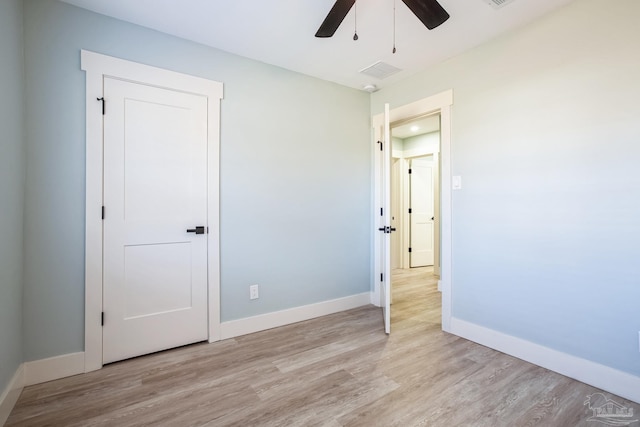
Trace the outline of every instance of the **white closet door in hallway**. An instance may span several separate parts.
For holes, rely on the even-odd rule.
[[[434,264],[434,168],[433,156],[416,158],[411,160],[410,189],[411,218],[410,225],[410,245],[411,249],[410,258],[410,267],[416,267],[429,266]]]
[[[104,78],[104,95],[107,102],[104,120],[104,264],[103,301],[104,307],[103,362],[107,363],[208,339],[207,253],[207,97],[108,78]]]

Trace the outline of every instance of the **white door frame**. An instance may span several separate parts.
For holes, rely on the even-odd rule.
[[[451,202],[452,198],[451,189],[451,108],[453,104],[453,90],[448,90],[424,99],[390,110],[390,123],[418,117],[429,113],[440,112],[441,118],[440,140],[441,180],[440,208],[441,212],[441,247],[440,262],[441,266],[439,287],[442,293],[442,330],[450,332],[451,322],[452,266],[452,211]],[[377,275],[375,273],[372,278],[372,304],[379,306],[381,301],[381,292]],[[373,116],[372,121],[374,138],[378,137],[377,133],[384,123],[384,113]],[[374,178],[374,208],[381,206],[380,192],[376,190],[380,184]],[[372,232],[373,240],[377,246],[377,228],[373,228]],[[374,172],[380,166],[374,151]],[[374,142],[379,139],[374,139],[373,149],[379,149]],[[374,259],[374,266],[378,265],[379,261]],[[374,210],[374,215],[378,212],[378,208]],[[374,254],[378,253],[374,247]]]
[[[223,87],[222,83],[162,69],[82,50],[81,55],[81,69],[86,72],[86,205],[85,218],[86,224],[85,247],[85,372],[101,369],[103,364],[102,326],[101,321],[103,306],[102,294],[103,278],[103,229],[102,218],[103,196],[103,125],[102,104],[97,100],[103,97],[103,80],[105,76],[157,87],[181,91],[207,97],[208,113],[208,211],[207,216],[209,231],[207,235],[208,293],[208,324],[209,342],[220,340],[220,260],[219,237],[219,169],[220,121],[220,102],[223,97]],[[105,113],[109,113],[109,100],[105,99]]]

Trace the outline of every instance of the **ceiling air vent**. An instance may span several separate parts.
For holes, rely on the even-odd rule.
[[[379,61],[372,65],[361,70],[359,72],[366,75],[374,77],[381,80],[386,78],[403,70],[386,63]]]
[[[486,3],[490,5],[495,9],[501,8],[502,7],[514,1],[515,0],[482,0]]]

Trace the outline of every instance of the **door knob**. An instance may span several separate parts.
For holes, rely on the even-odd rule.
[[[381,231],[385,232],[383,233],[389,234],[394,231],[396,231],[396,228],[388,226],[384,227],[382,227],[377,230]]]
[[[197,226],[193,229],[187,229],[186,231],[189,233],[201,234],[205,234],[205,227],[203,226]]]

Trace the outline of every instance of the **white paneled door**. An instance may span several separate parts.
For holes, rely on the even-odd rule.
[[[434,171],[433,155],[427,157],[411,159],[410,189],[411,218],[410,227],[410,245],[411,249],[410,258],[410,267],[430,266],[434,264]]]
[[[103,362],[107,363],[208,339],[207,263],[207,97],[113,79],[104,78],[105,113],[104,118],[104,252],[103,304],[104,314],[103,341]]]

